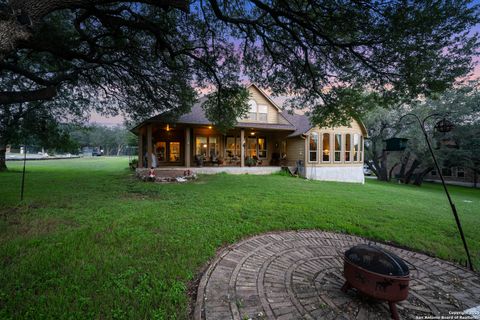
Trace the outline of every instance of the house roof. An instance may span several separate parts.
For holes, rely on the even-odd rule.
[[[287,137],[290,138],[300,136],[307,133],[309,130],[315,126],[311,122],[308,116],[289,112],[280,108],[264,91],[254,84],[249,84],[247,88],[254,86],[279,112],[290,124],[253,123],[249,122],[238,122],[235,127],[240,128],[249,128],[262,129],[279,130],[294,131]],[[150,118],[134,127],[131,131],[137,133],[139,128],[145,123],[154,122],[172,122],[185,124],[204,125],[210,125],[211,121],[206,118],[202,105],[206,102],[207,97],[202,97],[193,105],[190,112],[180,116],[179,118],[174,121],[168,118],[173,118],[171,113],[165,112]],[[362,121],[356,119],[360,126],[366,138],[367,135],[367,130]]]
[[[293,114],[283,109],[282,114],[295,128],[295,131],[288,136],[289,138],[299,136],[306,133],[307,131],[311,129],[314,125],[311,124],[310,120],[307,116],[294,113]]]

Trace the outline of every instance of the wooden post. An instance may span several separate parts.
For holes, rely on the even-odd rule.
[[[138,142],[138,162],[137,167],[139,168],[143,168],[144,159],[143,158],[144,151],[143,148],[143,135],[144,131],[143,128],[141,128],[139,129]]]
[[[153,125],[149,124],[147,126],[147,158],[148,168],[151,168],[152,166],[152,126]]]
[[[245,131],[244,129],[241,129],[240,146],[241,144],[241,167],[244,167],[245,165]]]
[[[190,136],[190,128],[186,128],[185,131],[185,165],[186,167],[190,167],[191,165],[191,155]]]

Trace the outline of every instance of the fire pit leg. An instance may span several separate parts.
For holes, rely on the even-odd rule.
[[[341,291],[345,293],[351,288],[351,286],[348,281],[345,281],[344,285],[342,286]]]
[[[388,302],[390,309],[392,319],[397,320],[399,320],[399,316],[397,310],[396,303],[394,302]]]

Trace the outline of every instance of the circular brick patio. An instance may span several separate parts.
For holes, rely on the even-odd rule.
[[[317,231],[269,233],[247,239],[222,250],[203,275],[199,285],[194,314],[195,319],[378,319],[389,319],[388,305],[360,296],[353,290],[343,293],[340,289],[344,281],[342,255],[344,251],[355,244],[368,243],[365,239],[353,236]],[[451,263],[421,254],[381,244],[374,243],[391,251],[413,264],[417,270],[412,268],[409,299],[398,304],[398,309],[402,319],[413,319],[427,315],[448,315],[448,311],[461,311],[480,305],[480,279],[479,275]]]

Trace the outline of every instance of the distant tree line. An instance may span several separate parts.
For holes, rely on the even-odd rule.
[[[128,146],[136,146],[137,144],[135,136],[122,125],[111,127],[94,124],[86,127],[80,128],[72,131],[70,135],[72,140],[80,149],[84,147],[95,147],[103,149],[103,154],[107,156],[117,156],[126,154]]]

